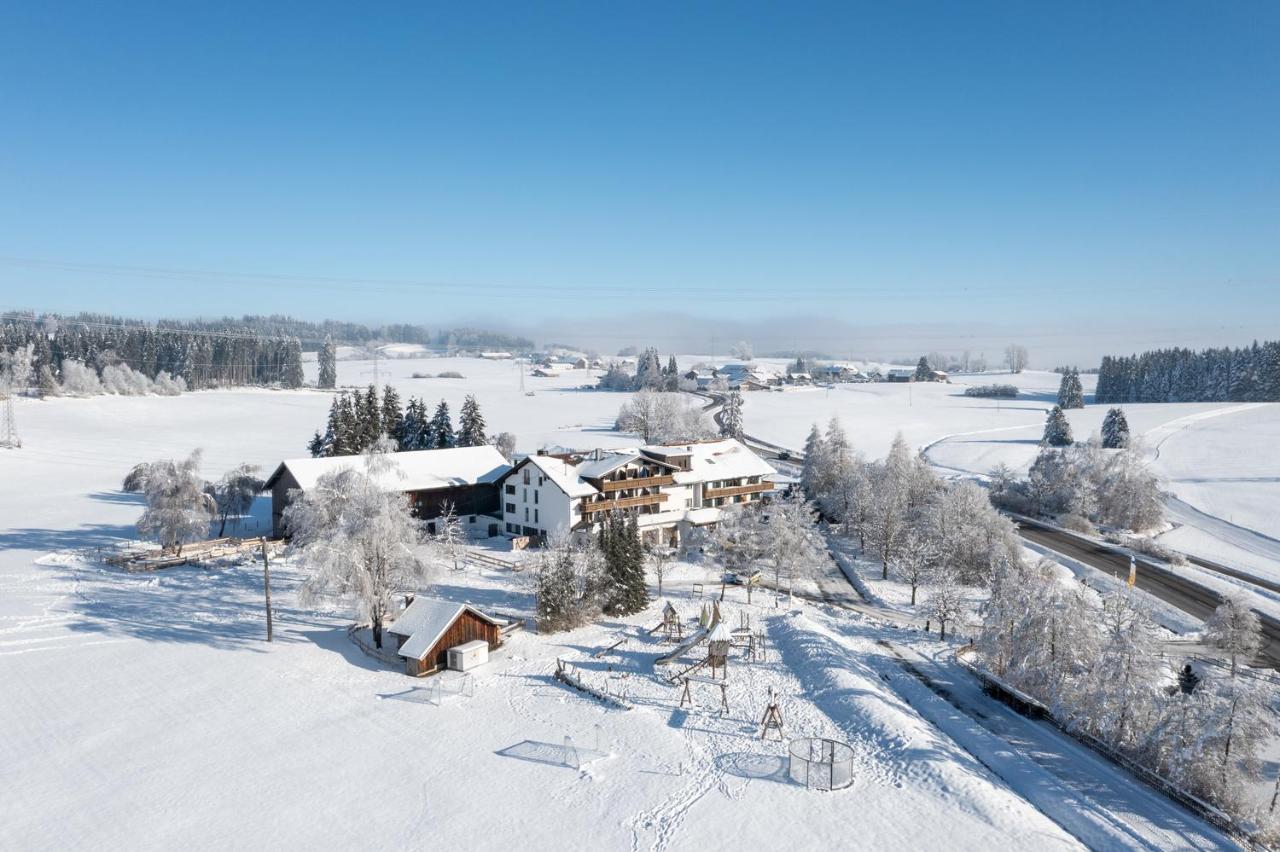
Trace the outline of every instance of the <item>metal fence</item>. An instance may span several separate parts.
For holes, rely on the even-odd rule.
[[[789,746],[789,775],[792,780],[811,789],[834,790],[846,787],[852,783],[853,749],[847,744],[824,738],[804,738],[792,741]]]

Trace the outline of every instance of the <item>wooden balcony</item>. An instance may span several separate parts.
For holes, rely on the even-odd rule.
[[[614,480],[601,480],[601,490],[606,493],[624,489],[668,486],[675,484],[674,475],[659,475],[641,478]]]
[[[766,493],[774,491],[774,483],[767,481],[763,481],[758,483],[714,489],[704,488],[703,499],[712,499],[730,497],[755,493]]]
[[[668,500],[668,494],[658,494],[643,495],[627,498],[620,498],[598,501],[583,501],[581,511],[584,516],[588,514],[633,508],[641,506],[658,505]]]

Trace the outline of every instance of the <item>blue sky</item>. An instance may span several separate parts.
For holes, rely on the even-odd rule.
[[[350,3],[10,4],[0,34],[0,308],[91,309],[146,316],[265,312],[435,324],[496,314],[518,324],[573,314],[611,316],[638,303],[748,322],[811,315],[855,324],[1112,320],[1157,328],[1216,328],[1233,338],[1280,314],[1280,8],[1274,3],[626,4]]]

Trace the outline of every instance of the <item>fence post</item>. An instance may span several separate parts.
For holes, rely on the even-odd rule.
[[[265,536],[261,536],[260,540],[262,551],[264,570],[264,587],[266,622],[266,641],[271,642],[273,638],[273,623],[270,592],[269,577],[269,561],[268,548]]]

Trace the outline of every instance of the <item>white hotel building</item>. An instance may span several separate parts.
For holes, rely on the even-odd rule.
[[[723,506],[756,502],[773,490],[774,468],[735,439],[722,440],[667,446],[647,446],[622,451],[598,450],[585,454],[533,455],[521,460],[499,481],[503,528],[508,535],[539,537],[594,529],[611,509],[634,511],[645,542],[677,544],[690,528],[717,523]]]

